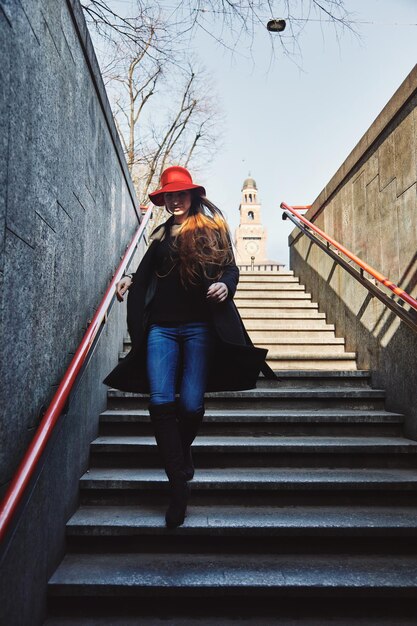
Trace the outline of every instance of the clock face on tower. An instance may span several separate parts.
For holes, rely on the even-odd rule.
[[[255,255],[258,251],[259,253],[259,244],[254,241],[250,241],[246,243],[245,248],[248,253],[252,255]]]

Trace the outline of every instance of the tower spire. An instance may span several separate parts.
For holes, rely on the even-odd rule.
[[[241,203],[239,207],[240,215],[240,223],[236,231],[235,236],[238,264],[264,264],[268,261],[266,253],[266,230],[261,221],[261,205],[258,199],[258,191],[256,182],[249,170],[249,175],[244,181],[242,187]]]

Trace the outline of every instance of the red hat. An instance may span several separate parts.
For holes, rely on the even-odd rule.
[[[162,206],[165,204],[164,197],[164,193],[195,189],[199,191],[199,195],[206,195],[205,187],[193,184],[191,175],[186,168],[179,166],[171,166],[163,171],[160,182],[161,187],[148,195],[155,206]]]

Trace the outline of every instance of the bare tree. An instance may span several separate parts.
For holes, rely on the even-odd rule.
[[[216,126],[210,122],[215,116],[214,110],[204,100],[205,94],[196,87],[201,84],[185,59],[183,41],[176,42],[170,29],[161,17],[159,8],[151,9],[138,2],[138,13],[132,18],[117,15],[110,7],[106,13],[107,3],[95,0],[85,5],[86,14],[104,40],[106,48],[99,56],[103,76],[110,98],[115,120],[127,161],[138,195],[143,202],[148,202],[147,191],[169,160],[191,164],[209,134],[214,146]],[[148,106],[157,93],[159,96],[155,107]],[[157,109],[157,115],[151,115],[151,109]],[[161,101],[160,94],[166,94]]]
[[[82,5],[89,23],[101,36],[111,40],[120,39],[139,46],[144,45],[147,40],[146,24],[156,18],[163,21],[170,34],[170,41],[178,43],[188,36],[191,38],[199,29],[233,52],[242,44],[247,48],[252,46],[256,30],[260,27],[264,28],[268,19],[275,16],[285,18],[289,26],[288,31],[270,36],[271,50],[276,42],[279,42],[285,54],[289,54],[298,47],[300,35],[306,24],[311,21],[331,22],[335,27],[337,33],[347,29],[356,31],[352,12],[348,12],[346,0],[169,0],[136,0],[136,8],[125,15],[120,9],[116,10],[116,4],[110,0],[87,0]],[[165,38],[162,42],[158,37],[153,40],[153,48],[163,53]]]
[[[152,43],[155,31],[151,30],[148,40],[144,46],[135,53],[125,57],[128,62],[127,66],[116,72],[107,72],[107,79],[113,98],[114,117],[125,152],[129,169],[131,172],[136,158],[137,128],[139,124],[139,119],[149,99],[155,94],[157,83],[162,74],[162,65],[159,59],[146,59],[146,54]]]
[[[203,154],[205,162],[209,160],[219,142],[221,131],[220,114],[206,79],[190,60],[186,41],[200,29],[234,52],[242,41],[251,47],[257,27],[265,28],[266,23],[274,14],[285,18],[290,25],[286,33],[271,36],[272,50],[275,41],[280,41],[284,54],[295,56],[298,50],[298,37],[310,20],[329,21],[336,29],[353,28],[344,0],[169,0],[137,0],[133,9],[112,0],[84,0],[82,5],[89,25],[106,45],[99,58],[103,76],[110,95],[115,119],[128,164],[140,201],[148,203],[148,189],[155,186],[164,168],[173,163],[185,165],[197,171]]]
[[[217,145],[221,129],[221,115],[215,101],[213,88],[207,72],[196,68],[196,63],[188,62],[185,68],[170,64],[156,55],[149,55],[148,50],[152,47],[156,30],[150,27],[147,41],[136,50],[132,44],[129,49],[121,43],[116,46],[115,56],[106,68],[105,77],[116,123],[134,184],[141,202],[147,203],[149,189],[156,184],[163,170],[170,162],[198,168],[199,157],[204,147],[204,160],[209,161]]]
[[[211,85],[204,70],[195,70],[190,63],[180,85],[176,76],[176,94],[172,85],[166,85],[169,102],[164,98],[164,115],[149,116],[147,127],[140,140],[136,163],[140,176],[140,198],[145,203],[150,188],[154,187],[166,167],[174,163],[186,166],[191,166],[194,171],[198,170],[202,156],[207,164],[219,145],[222,128],[222,117],[215,102]]]
[[[116,3],[111,0],[89,0],[81,3],[89,27],[97,32],[99,36],[111,44],[123,43],[128,46],[133,46],[137,49],[147,48],[149,55],[155,51],[159,54],[165,54],[163,45],[169,40],[164,35],[163,28],[159,37],[153,37],[152,46],[149,50],[149,31],[152,27],[156,32],[155,24],[162,24],[158,3],[136,1],[136,8],[132,15],[124,14],[116,7]]]

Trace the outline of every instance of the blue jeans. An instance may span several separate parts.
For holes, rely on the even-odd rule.
[[[208,323],[200,322],[190,322],[167,325],[151,324],[148,335],[147,352],[147,371],[150,390],[150,405],[174,402],[178,379],[180,396],[179,404],[182,410],[191,413],[202,410],[204,406],[204,395],[207,384],[209,366],[214,340],[214,332]]]

